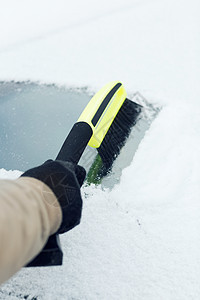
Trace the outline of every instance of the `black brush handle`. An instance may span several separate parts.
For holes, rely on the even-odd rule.
[[[53,266],[62,265],[63,255],[63,253],[61,247],[59,235],[53,234],[55,235],[50,236],[45,246],[39,254],[30,262],[25,266],[27,267],[42,267]]]
[[[70,161],[77,164],[81,157],[83,152],[85,149],[93,133],[90,125],[84,122],[75,123],[65,141],[62,146],[60,151],[56,158],[56,160]],[[43,249],[26,267],[36,267],[47,266],[62,265],[63,254],[61,248],[59,236],[58,234],[53,234],[55,235],[50,236],[46,244]]]
[[[56,158],[56,160],[70,161],[76,164],[77,164],[81,157],[92,135],[92,129],[88,123],[84,122],[78,122],[76,123],[75,123],[65,141],[62,146],[60,151]]]

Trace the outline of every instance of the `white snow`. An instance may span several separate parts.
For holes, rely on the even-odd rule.
[[[93,187],[83,188],[84,204],[82,224],[62,237],[64,248],[64,267],[57,268],[22,270],[0,290],[0,299],[23,299],[23,295],[30,295],[28,300],[38,295],[38,299],[131,299],[148,300],[152,299],[173,300],[199,299],[200,295],[200,189],[199,185],[200,147],[200,90],[199,86],[200,70],[200,3],[196,0],[159,0],[106,1],[76,0],[72,2],[64,1],[1,1],[0,20],[0,80],[32,80],[76,87],[88,86],[95,91],[108,81],[118,79],[122,81],[129,93],[140,91],[150,102],[162,105],[162,110],[145,136],[130,166],[123,171],[120,184],[111,191],[106,191]],[[20,172],[8,173],[4,170],[0,170],[0,177],[18,177]]]
[[[21,171],[15,170],[10,170],[8,171],[4,169],[0,169],[0,178],[3,179],[15,179],[19,177],[22,173]]]

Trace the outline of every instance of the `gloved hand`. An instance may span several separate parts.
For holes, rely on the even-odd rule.
[[[81,196],[80,189],[84,181],[86,175],[86,171],[83,167],[76,165],[71,162],[58,161],[48,160],[42,165],[34,168],[27,171],[20,176],[32,177],[44,182],[45,184],[49,186],[56,196],[60,204],[62,211],[62,216],[63,216],[61,225],[57,232],[58,233],[63,233],[71,229],[80,223],[82,208],[82,200]]]

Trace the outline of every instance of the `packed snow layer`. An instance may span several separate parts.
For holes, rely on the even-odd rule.
[[[30,295],[28,299],[35,297],[39,299],[157,299],[196,299],[200,298],[200,190],[199,183],[200,149],[199,76],[200,68],[199,1],[194,0],[160,1],[106,1],[96,2],[87,0],[83,3],[77,0],[70,4],[63,1],[51,2],[43,1],[42,6],[38,0],[32,4],[33,13],[29,11],[24,0],[15,5],[14,1],[6,1],[1,7],[3,36],[0,46],[0,80],[35,80],[43,82],[53,82],[70,86],[88,86],[95,91],[108,81],[118,79],[122,81],[130,94],[138,90],[151,102],[155,102],[164,107],[145,136],[130,166],[123,171],[120,184],[111,191],[93,187],[84,187],[82,191],[84,200],[82,224],[61,238],[64,248],[64,263],[62,267],[23,270],[0,289],[0,299],[23,299],[23,295]],[[13,7],[12,18],[5,18],[7,6]],[[1,178],[5,171],[0,171]]]
[[[15,170],[10,170],[8,171],[4,169],[0,169],[0,178],[3,179],[15,179],[19,177],[22,173],[21,171]]]
[[[199,93],[198,77],[200,70],[199,11],[200,5],[198,0],[170,1],[166,0],[134,1],[109,1],[93,2],[87,0],[82,6],[81,1],[75,0],[70,6],[62,1],[55,2],[60,13],[59,19],[58,12],[48,2],[44,1],[49,9],[45,9],[36,4],[32,4],[38,12],[36,21],[34,13],[27,23],[25,16],[31,14],[24,4],[25,1],[21,0],[18,10],[13,0],[14,10],[13,22],[8,22],[2,32],[7,33],[7,26],[11,32],[8,36],[7,49],[3,43],[0,49],[0,80],[10,79],[21,80],[29,79],[68,85],[79,86],[85,85],[98,88],[112,79],[118,79],[123,81],[128,91],[139,91],[146,96],[158,99],[163,102],[185,101],[197,101]],[[49,31],[45,28],[51,28],[55,22],[53,15],[60,24],[62,15],[65,26],[54,32]],[[11,43],[19,33],[24,37],[19,39],[17,45]],[[41,32],[41,36],[37,36],[36,31]],[[22,21],[19,29],[19,17]],[[30,39],[26,39],[26,35],[30,35]],[[64,18],[62,12],[67,12]],[[74,22],[74,18],[80,22]]]

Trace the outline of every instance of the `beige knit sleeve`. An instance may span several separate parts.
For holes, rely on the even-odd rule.
[[[47,185],[36,179],[27,177],[22,177],[16,180],[0,180],[0,284],[9,278],[21,268],[34,258],[41,250],[45,244],[49,236],[57,231],[61,223],[62,218],[62,214],[60,206],[54,194]]]

